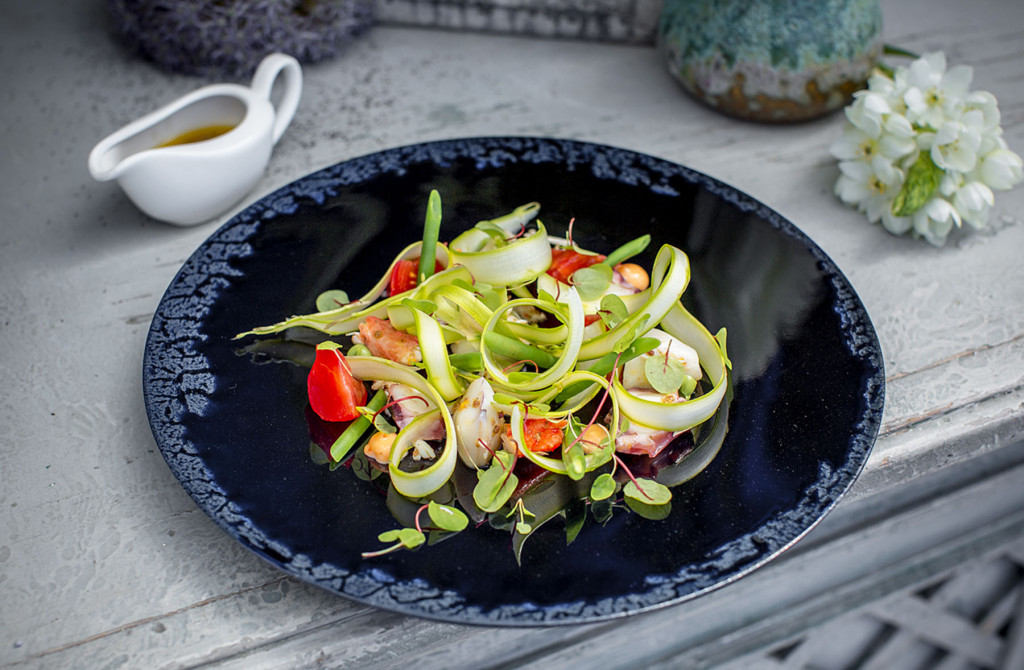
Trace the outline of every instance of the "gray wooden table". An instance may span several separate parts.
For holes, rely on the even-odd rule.
[[[250,201],[314,169],[380,149],[420,141],[474,135],[545,135],[613,144],[690,165],[736,186],[780,211],[812,237],[849,277],[873,318],[883,347],[888,383],[883,428],[865,473],[825,522],[778,560],[735,583],[689,603],[611,623],[543,629],[491,629],[429,622],[363,607],[286,577],[237,544],[199,510],[167,469],[151,435],[143,407],[140,370],[146,331],[159,298],[184,260],[223,220],[183,230],[148,220],[112,185],[94,183],[85,168],[92,144],[122,125],[203,83],[165,74],[124,54],[107,38],[102,1],[21,3],[0,1],[0,54],[5,90],[0,98],[0,376],[0,668],[525,667],[684,667],[730,664],[798,667],[810,657],[792,652],[817,629],[860,612],[922,620],[916,604],[892,600],[978,562],[1024,559],[1024,308],[1024,188],[999,194],[988,230],[956,236],[942,249],[887,235],[831,196],[837,169],[827,150],[841,129],[841,115],[797,126],[768,127],[729,120],[699,106],[682,93],[638,28],[598,36],[621,43],[386,25],[375,28],[334,61],[306,68],[303,103]],[[1024,151],[1024,6],[1017,0],[885,2],[887,40],[918,52],[942,48],[952,62],[975,66],[975,86],[998,96],[1006,140],[1019,153]],[[1020,660],[1020,569],[1002,593],[1000,624],[987,642],[944,633],[947,656],[988,667]],[[640,2],[638,22],[650,21],[650,7]],[[405,15],[410,22],[439,23],[430,16]],[[928,619],[955,632],[958,624]]]

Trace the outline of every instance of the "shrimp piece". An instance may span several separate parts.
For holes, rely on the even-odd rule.
[[[566,421],[556,421],[539,418],[529,418],[524,421],[524,436],[527,448],[534,453],[548,453],[557,449],[562,445]],[[516,444],[511,431],[511,425],[506,425],[502,435],[502,443],[505,450],[520,456],[524,455],[522,449]]]
[[[368,441],[364,447],[364,452],[367,457],[381,464],[386,465],[389,463],[391,449],[397,436],[396,434],[391,434],[380,432],[376,432]]]
[[[389,321],[370,316],[364,322],[359,325],[359,334],[363,344],[369,349],[372,355],[406,365],[411,365],[422,360],[418,339],[414,335],[395,329]]]
[[[504,423],[502,416],[493,405],[494,392],[485,378],[481,377],[473,381],[467,389],[452,416],[456,430],[458,453],[465,464],[471,467],[478,468],[486,465],[490,460],[494,451],[500,446],[501,429]]]

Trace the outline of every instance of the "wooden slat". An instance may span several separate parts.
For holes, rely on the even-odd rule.
[[[1024,667],[1024,588],[1019,588],[1018,593],[1016,614],[1007,637],[1006,645],[1001,658],[999,667],[1003,670],[1019,670]]]
[[[964,655],[974,661],[992,667],[998,662],[1002,649],[1002,644],[991,636],[980,632],[968,621],[943,609],[934,607],[917,597],[911,597],[882,602],[869,608],[873,616],[914,633],[917,637],[927,640],[943,649]]]

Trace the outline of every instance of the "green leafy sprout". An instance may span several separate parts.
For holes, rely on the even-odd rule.
[[[460,510],[451,506],[439,504],[434,501],[419,506],[414,519],[415,527],[407,527],[385,531],[377,537],[383,543],[391,543],[390,545],[377,551],[361,553],[363,558],[370,558],[385,555],[403,549],[415,549],[424,544],[426,540],[426,536],[420,520],[423,510],[427,510],[433,529],[457,533],[468,527],[468,517]]]

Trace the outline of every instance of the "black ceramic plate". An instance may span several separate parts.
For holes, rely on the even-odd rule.
[[[573,141],[531,138],[475,138],[402,147],[347,161],[307,176],[261,199],[226,223],[191,256],[168,288],[153,319],[144,360],[144,395],[155,439],[174,474],[198,505],[234,538],[287,573],[360,602],[400,612],[455,622],[510,625],[592,622],[681,602],[721,586],[767,563],[812,528],[852,484],[869,455],[881,420],[884,386],[880,349],[870,319],[847,280],[828,257],[790,222],[741,192],[683,166],[621,149]],[[559,519],[551,522],[527,542],[521,567],[515,562],[507,533],[488,528],[472,529],[440,544],[368,560],[360,552],[379,548],[378,533],[397,526],[377,490],[348,471],[313,464],[305,414],[305,367],[244,352],[234,333],[313,310],[317,293],[341,287],[358,296],[377,279],[397,251],[419,238],[429,190],[442,194],[444,219],[441,239],[533,200],[542,203],[541,218],[552,234],[562,234],[573,217],[576,241],[591,249],[608,250],[647,231],[654,237],[646,263],[662,243],[674,243],[690,255],[693,278],[683,300],[713,333],[725,325],[734,374],[728,433],[717,456],[700,476],[675,488],[671,515],[660,522],[619,511],[604,526],[591,521],[569,546]]]

